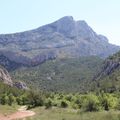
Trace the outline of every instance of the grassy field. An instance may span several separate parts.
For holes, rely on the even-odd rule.
[[[13,113],[16,112],[19,107],[20,106],[15,105],[11,106],[5,105],[0,105],[0,114],[5,115],[5,116]]]
[[[82,113],[82,112],[70,109],[63,109],[57,108],[47,109],[47,110],[43,108],[36,108],[32,110],[36,112],[36,115],[32,117],[24,119],[27,120],[120,120],[120,112],[118,111],[113,111],[105,112],[107,111],[97,112],[90,112]]]
[[[106,112],[108,111],[94,112],[81,112],[78,110],[68,109],[58,108],[54,108],[46,109],[44,107],[40,107],[32,109],[36,114],[35,116],[34,116],[22,119],[18,119],[21,120],[120,120],[120,111],[110,111]],[[16,110],[17,112],[18,106],[13,106],[11,107],[6,105],[4,106],[0,105],[0,114],[7,115],[15,112]]]

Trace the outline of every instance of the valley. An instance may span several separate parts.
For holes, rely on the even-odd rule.
[[[79,120],[120,120],[120,46],[115,45],[111,44],[105,36],[97,33],[88,25],[86,21],[82,20],[76,20],[71,16],[66,16],[56,21],[43,26],[38,27],[37,29],[29,30],[24,32],[9,34],[0,34],[0,102],[0,120],[7,119],[8,116],[10,120],[18,120],[16,119],[25,120]],[[22,110],[18,108],[23,108]]]

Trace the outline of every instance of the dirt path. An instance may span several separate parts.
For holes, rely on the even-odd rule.
[[[23,106],[19,108],[17,112],[7,116],[0,115],[0,120],[16,120],[17,119],[29,117],[35,115],[35,112],[28,110],[26,110],[26,106]]]

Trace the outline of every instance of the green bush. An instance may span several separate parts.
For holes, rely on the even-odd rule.
[[[83,111],[89,112],[88,111],[90,112],[95,111],[99,111],[100,109],[100,103],[98,97],[96,95],[90,94],[89,96],[88,94],[82,104],[82,107]]]
[[[118,101],[117,96],[116,98],[113,94],[103,93],[100,97],[101,106],[102,106],[104,110],[108,110],[107,111],[111,109],[115,109],[116,108],[118,104]]]
[[[47,99],[45,103],[45,108],[47,109],[52,107],[52,103],[51,99]]]
[[[15,95],[14,97],[13,94],[9,94],[8,99],[9,97],[8,104],[9,105],[11,106],[13,103],[16,103]]]
[[[66,101],[61,101],[61,107],[64,108],[68,107],[68,105]]]
[[[66,95],[65,99],[70,102],[72,101],[72,97],[74,96],[71,95]]]

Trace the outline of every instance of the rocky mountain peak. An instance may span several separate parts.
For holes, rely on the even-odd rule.
[[[71,16],[65,16],[63,17],[56,21],[74,21],[74,18]]]
[[[79,36],[80,37],[84,38],[88,36],[89,37],[93,35],[95,36],[96,34],[92,29],[87,23],[87,22],[83,20],[75,21],[73,17],[71,16],[66,16],[58,20],[51,24],[49,24],[50,27],[55,28],[57,29],[53,29],[56,31],[54,32],[57,32],[69,38],[73,38],[74,36],[74,38]]]
[[[77,20],[79,21],[75,21],[83,27],[88,27],[88,25],[86,21],[84,20]]]
[[[72,16],[66,16],[58,20],[51,24],[52,27],[56,28],[56,32],[63,34],[63,35],[68,37],[72,35],[74,33],[75,29],[75,22]]]

